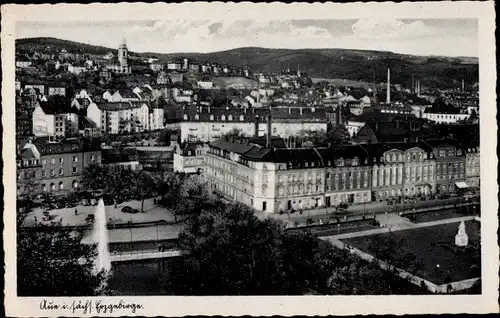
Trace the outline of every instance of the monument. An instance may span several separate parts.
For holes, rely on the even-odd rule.
[[[97,273],[104,269],[108,273],[111,269],[111,256],[109,251],[108,242],[107,223],[106,219],[104,202],[101,198],[98,202],[97,207],[95,212],[95,216],[93,234],[93,242],[97,244],[97,256],[94,265],[94,269]]]
[[[464,247],[468,245],[468,235],[466,234],[465,225],[464,221],[461,221],[460,226],[459,224],[458,232],[455,237],[455,245],[459,247]]]

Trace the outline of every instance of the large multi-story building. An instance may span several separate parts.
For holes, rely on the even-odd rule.
[[[183,108],[180,119],[181,141],[195,141],[208,142],[213,141],[225,134],[237,130],[243,135],[248,136],[262,136],[270,134],[284,138],[297,135],[302,131],[327,131],[327,121],[324,108],[285,108],[259,109],[254,108],[250,109],[244,108],[221,108],[201,107]],[[268,132],[267,120],[271,117],[271,132]]]
[[[464,150],[460,147],[456,146],[453,142],[438,140],[430,140],[426,142],[432,149],[431,157],[435,158],[436,164],[436,192],[440,194],[453,193],[457,187],[462,188],[468,187],[465,182],[466,178],[465,171],[466,156]]]
[[[119,102],[117,103],[90,104],[87,110],[87,116],[95,122],[102,132],[106,133],[115,134],[126,132],[140,132],[148,130],[162,129],[164,121],[164,109],[159,107],[154,107],[148,102]]]
[[[49,142],[46,138],[41,138],[19,145],[17,156],[17,194],[24,193],[26,185],[33,184],[35,192],[45,192],[64,193],[70,191],[79,187],[82,174],[84,169],[91,164],[101,164],[101,159],[100,140],[67,140],[59,142]]]
[[[230,199],[246,204],[260,211],[275,212],[293,209],[308,209],[318,207],[337,206],[341,203],[363,203],[389,199],[402,200],[409,197],[428,197],[436,193],[453,192],[462,185],[464,178],[460,162],[464,162],[461,149],[443,141],[427,141],[363,145],[347,145],[331,148],[289,148],[273,145],[269,140],[266,146],[244,138],[235,141],[228,138],[223,138],[210,143],[203,162],[203,171],[208,183],[213,190]],[[442,177],[442,169],[446,169],[450,163],[454,173]],[[443,149],[447,150],[448,157],[438,157]]]
[[[203,168],[203,163],[204,155],[209,148],[204,144],[195,142],[193,143],[186,143],[182,144],[176,148],[173,154],[173,164],[174,172],[187,173],[201,173]]]
[[[51,136],[59,138],[74,136],[78,135],[78,119],[77,110],[67,105],[62,105],[52,104],[50,100],[49,102],[40,102],[35,108],[32,114],[32,119],[33,135],[38,136]]]
[[[466,172],[466,183],[468,187],[475,188],[479,188],[480,184],[480,152],[478,146],[473,148],[466,148],[466,160],[465,164]]]

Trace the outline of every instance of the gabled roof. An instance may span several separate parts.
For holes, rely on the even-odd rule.
[[[97,106],[100,110],[105,111],[115,111],[133,109],[142,107],[142,105],[147,104],[143,102],[111,102],[107,103],[97,104]]]
[[[46,101],[40,101],[39,104],[45,114],[57,114],[78,113],[78,109],[71,106],[71,100],[61,96],[52,96]]]

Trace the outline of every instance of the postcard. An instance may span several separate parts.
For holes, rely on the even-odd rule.
[[[335,3],[206,3],[2,5],[2,90],[5,282],[5,305],[7,316],[36,317],[235,315],[320,315],[482,313],[498,312],[498,222],[496,134],[496,79],[494,2]]]

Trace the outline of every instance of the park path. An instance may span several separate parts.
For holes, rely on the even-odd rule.
[[[347,233],[343,234],[329,236],[319,237],[321,239],[327,240],[333,242],[334,240],[338,240],[356,237],[372,235],[390,232],[405,230],[411,228],[419,228],[451,223],[457,223],[462,221],[466,221],[478,219],[478,217],[474,216],[466,216],[462,217],[439,220],[427,222],[419,223],[412,223],[411,227],[408,224],[409,221],[407,221],[402,218],[397,216],[404,221],[403,226],[398,226],[393,223],[392,226],[382,227],[382,228],[364,231]]]

